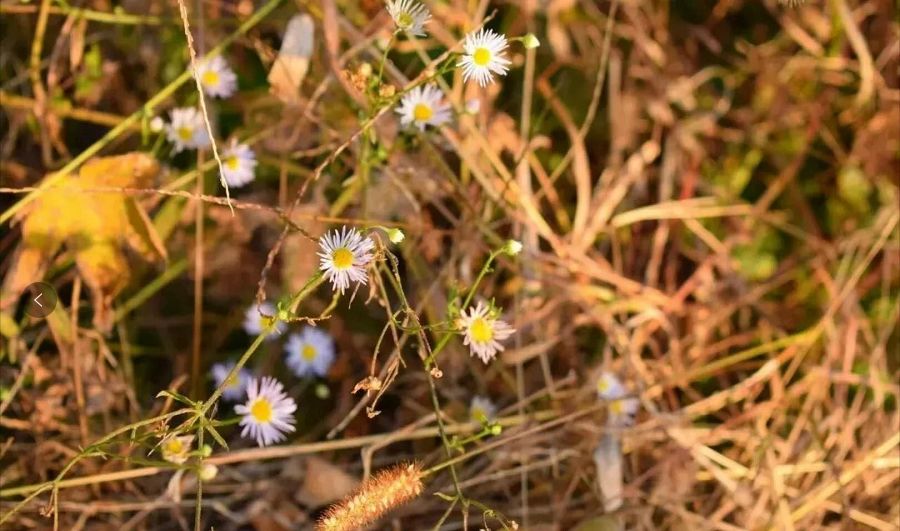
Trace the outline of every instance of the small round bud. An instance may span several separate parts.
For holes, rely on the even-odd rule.
[[[522,38],[522,42],[523,46],[527,49],[532,49],[536,48],[540,46],[540,42],[538,38],[534,34],[528,33]]]
[[[320,399],[324,400],[330,397],[330,390],[328,386],[320,383],[314,388],[315,396]]]
[[[163,130],[165,126],[164,120],[161,117],[157,116],[150,120],[149,125],[150,130],[155,133],[159,132]]]
[[[494,423],[490,426],[489,430],[492,436],[499,436],[502,432],[502,426],[499,424]]]
[[[514,256],[518,255],[521,251],[523,247],[520,241],[514,240],[508,240],[502,249],[504,253],[510,256]]]
[[[396,228],[392,228],[387,231],[389,240],[393,243],[398,244],[405,240],[405,235],[402,230]]]
[[[204,458],[208,457],[212,455],[212,447],[208,445],[204,444],[200,449],[200,453]]]
[[[197,476],[203,481],[210,481],[214,479],[217,475],[218,471],[218,466],[211,464],[205,464],[201,466]]]

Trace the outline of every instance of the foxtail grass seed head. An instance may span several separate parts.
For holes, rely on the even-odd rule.
[[[446,123],[450,120],[450,106],[443,101],[443,93],[436,85],[431,84],[414,88],[404,95],[395,112],[399,114],[402,126],[416,126],[420,131],[424,131],[426,125],[437,127]]]
[[[255,336],[263,332],[277,316],[277,310],[273,304],[265,301],[260,304],[253,303],[245,312],[245,317],[243,323],[243,328],[248,335]],[[282,334],[287,328],[287,324],[279,320],[275,322],[273,334],[270,334],[265,338],[270,341],[275,339],[277,335]]]
[[[194,438],[194,435],[185,435],[181,436],[173,435],[168,435],[161,441],[160,446],[161,455],[164,460],[176,464],[182,464],[186,462],[189,456]]]
[[[334,342],[330,335],[318,328],[310,326],[305,326],[300,333],[290,335],[285,345],[286,356],[285,363],[297,377],[325,376],[333,363],[335,358],[335,349]]]
[[[477,395],[472,398],[469,410],[470,420],[484,424],[495,420],[497,412],[497,406],[487,397]]]
[[[504,321],[497,319],[492,313],[491,309],[483,301],[479,301],[477,305],[462,311],[456,324],[458,328],[462,330],[464,337],[464,344],[470,348],[470,354],[478,356],[486,365],[496,356],[497,352],[503,351],[504,347],[500,342],[506,339],[516,331]]]
[[[220,56],[215,56],[198,64],[198,72],[200,83],[205,93],[211,97],[220,98],[227,98],[234,94],[237,88],[237,77],[224,58]]]
[[[255,179],[255,170],[257,163],[255,154],[247,144],[240,143],[233,137],[229,143],[222,152],[222,167],[224,179],[230,187],[239,188],[251,182]]]
[[[173,152],[177,153],[187,149],[195,149],[206,148],[211,144],[202,115],[196,108],[190,107],[172,109],[170,116],[170,122],[166,128],[167,139],[174,144]]]
[[[293,399],[287,396],[281,383],[271,377],[262,377],[261,379],[251,378],[247,388],[247,401],[243,404],[235,405],[235,412],[242,417],[240,424],[243,428],[241,433],[242,437],[255,439],[258,445],[262,447],[285,440],[285,433],[295,432],[294,421],[294,414],[297,408],[296,404]]]
[[[217,388],[225,384],[222,395],[223,399],[234,402],[240,400],[245,394],[247,385],[252,377],[251,372],[246,368],[242,368],[230,379],[225,383],[227,378],[231,371],[235,365],[235,361],[223,363],[217,363],[213,365],[210,370],[211,375]]]
[[[379,472],[363,484],[357,492],[329,509],[316,526],[316,531],[350,531],[364,529],[394,509],[421,495],[423,488],[421,466],[415,463],[410,464],[401,464]]]
[[[430,20],[431,15],[425,6],[415,0],[388,0],[386,8],[398,29],[405,31],[416,36],[425,36],[424,25]]]
[[[352,282],[365,285],[367,281],[366,267],[374,258],[373,251],[375,246],[371,238],[362,235],[357,229],[344,226],[340,231],[336,230],[324,234],[319,240],[319,246],[322,251],[317,254],[320,258],[320,268],[324,273],[325,278],[331,282],[334,291],[339,291],[343,294]]]
[[[468,82],[471,78],[477,81],[480,86],[484,87],[493,82],[493,74],[505,76],[507,72],[510,61],[505,58],[505,51],[508,46],[506,37],[489,29],[483,28],[466,36],[463,44],[464,54],[456,66],[463,68],[464,81]]]

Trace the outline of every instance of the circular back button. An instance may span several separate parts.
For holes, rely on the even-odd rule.
[[[58,301],[58,297],[54,288],[49,284],[45,282],[37,282],[29,285],[26,289],[26,301],[25,310],[26,314],[34,318],[42,319],[51,313],[55,308]]]

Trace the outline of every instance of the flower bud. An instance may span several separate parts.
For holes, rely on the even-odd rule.
[[[507,241],[501,251],[510,256],[514,256],[518,255],[521,251],[523,247],[520,241],[510,239],[512,240]]]
[[[395,244],[401,243],[405,238],[405,234],[400,229],[396,228],[392,228],[387,231],[388,237],[391,242]]]
[[[218,471],[218,467],[215,465],[206,463],[202,465],[198,473],[198,477],[203,481],[210,481],[214,479],[217,475]]]

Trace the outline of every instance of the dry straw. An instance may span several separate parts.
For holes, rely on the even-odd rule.
[[[395,508],[410,501],[420,495],[423,489],[421,465],[415,463],[405,463],[381,471],[364,483],[356,493],[329,508],[326,514],[317,524],[316,529],[320,531],[344,531],[364,529]]]

